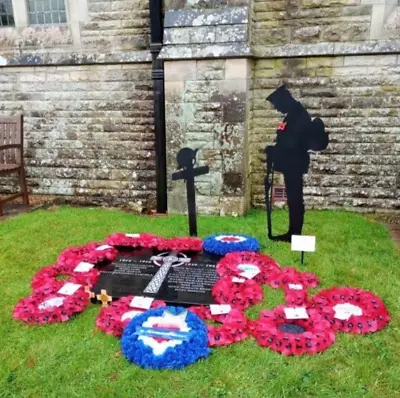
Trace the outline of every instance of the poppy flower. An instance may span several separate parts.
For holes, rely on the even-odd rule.
[[[250,275],[249,279],[252,279],[260,284],[265,283],[272,278],[275,274],[280,272],[280,267],[278,263],[269,256],[263,254],[252,252],[244,251],[242,252],[237,252],[229,253],[218,262],[217,267],[217,273],[221,276],[230,276],[243,277],[243,273]],[[254,274],[254,278],[250,276]]]
[[[330,323],[333,329],[354,334],[362,334],[373,333],[384,328],[390,320],[390,316],[385,305],[381,299],[373,293],[357,288],[343,287],[326,289],[321,291],[311,299],[311,303],[312,307],[319,311]]]
[[[287,123],[283,122],[280,122],[278,125],[278,130],[283,131],[287,128],[286,127]]]
[[[212,295],[217,304],[230,304],[234,309],[243,310],[262,301],[263,299],[263,293],[259,284],[251,279],[239,278],[227,276],[219,279],[214,285],[212,289]]]
[[[124,329],[133,317],[146,311],[146,309],[131,306],[132,301],[135,296],[125,296],[116,301],[111,302],[108,307],[102,307],[99,314],[96,319],[96,326],[105,333],[119,337],[122,335]],[[154,300],[152,303],[150,308],[159,308],[164,306],[167,304],[160,300]]]
[[[210,347],[227,345],[235,343],[247,338],[249,334],[249,330],[247,326],[248,320],[242,312],[233,308],[226,314],[212,315],[209,306],[193,306],[188,308],[188,310],[194,313],[203,320],[212,320],[221,324],[221,326],[207,325],[208,335],[208,344]]]
[[[315,309],[308,309],[301,307],[306,314],[305,319],[287,319],[289,318],[285,310],[290,309],[290,307],[281,305],[270,311],[262,311],[258,320],[251,323],[251,333],[261,347],[267,347],[284,355],[292,355],[315,354],[325,350],[335,342],[335,334],[328,321]]]

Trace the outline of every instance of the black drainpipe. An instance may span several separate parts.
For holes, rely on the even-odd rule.
[[[164,62],[158,56],[162,48],[163,42],[163,0],[149,0],[150,16],[150,22],[151,40],[150,49],[152,56],[152,73],[154,97],[155,142],[156,161],[157,213],[167,213],[167,180],[166,175],[167,171],[166,166],[166,141],[165,118],[164,72]]]

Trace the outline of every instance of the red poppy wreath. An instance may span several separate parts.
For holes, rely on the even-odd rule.
[[[203,248],[203,242],[200,238],[192,237],[177,237],[169,239],[160,238],[157,245],[157,249],[160,251],[164,250],[169,251],[184,251],[182,252],[191,251],[201,251]]]
[[[211,320],[222,324],[219,326],[211,325],[207,325],[208,335],[208,345],[211,347],[229,345],[240,341],[246,338],[249,334],[249,330],[247,326],[248,320],[242,312],[227,305],[223,310],[224,313],[212,314],[212,307],[200,306],[194,306],[187,308],[203,320]],[[225,307],[224,305],[216,305],[213,307]]]
[[[125,247],[136,248],[140,247],[145,248],[152,248],[157,247],[158,241],[159,243],[160,238],[152,234],[142,233],[125,234],[123,233],[114,233],[109,236],[105,239],[106,244],[117,247]]]
[[[301,289],[297,290],[292,288],[286,287],[284,288],[285,296],[285,301],[287,305],[296,306],[308,306],[309,304],[309,300],[307,292],[305,289]]]
[[[74,270],[78,270],[78,271],[71,271],[70,269],[61,267],[54,265],[44,267],[36,273],[31,282],[31,287],[35,289],[39,288],[44,285],[59,282],[58,277],[66,276],[67,278],[63,279],[64,284],[66,281],[92,287],[97,281],[99,277],[100,273],[97,269],[92,268],[93,265],[87,264],[92,267],[87,272],[84,268],[83,272],[79,272],[78,265]]]
[[[339,331],[357,334],[373,333],[384,328],[390,320],[390,316],[383,301],[373,293],[359,289],[347,287],[342,287],[338,288],[332,288],[321,291],[312,298],[312,306],[315,308],[329,321],[332,328]]]
[[[315,288],[319,284],[319,280],[315,274],[308,272],[302,272],[298,271],[295,267],[286,267],[282,268],[280,273],[277,273],[270,278],[268,283],[275,288],[286,288],[294,290],[298,289],[300,290],[306,288]]]
[[[100,263],[104,261],[112,261],[118,256],[118,251],[112,246],[100,243],[93,242],[83,246],[70,248],[63,251],[58,258],[57,262],[57,266],[66,270],[68,269],[72,271],[76,266],[80,262],[87,262],[92,264],[96,264]]]
[[[159,300],[155,300],[151,302],[148,308],[144,308],[138,304],[135,304],[135,296],[126,296],[114,301],[107,307],[102,308],[96,320],[96,326],[105,333],[119,337],[122,335],[124,329],[131,319],[150,308],[154,309],[166,306],[166,302]]]
[[[272,311],[261,311],[259,319],[251,324],[252,334],[260,346],[267,347],[284,355],[291,355],[314,354],[325,350],[335,342],[335,333],[330,327],[329,321],[323,318],[317,310],[303,307],[298,307],[278,306]]]
[[[89,298],[82,285],[71,283],[56,282],[58,283],[47,284],[42,286],[34,291],[31,296],[21,299],[14,308],[13,313],[13,318],[22,321],[31,325],[36,325],[51,324],[59,322],[66,322],[73,316],[83,311],[89,303]]]
[[[259,284],[251,279],[240,278],[227,276],[219,279],[214,285],[212,289],[212,295],[218,304],[229,304],[234,308],[240,310],[244,310],[255,304],[260,303],[263,299],[263,293]]]
[[[218,262],[217,267],[217,273],[221,276],[229,276],[244,277],[248,279],[252,279],[260,284],[267,283],[275,274],[280,272],[280,266],[269,256],[259,253],[242,251],[244,252],[237,252],[229,253]]]

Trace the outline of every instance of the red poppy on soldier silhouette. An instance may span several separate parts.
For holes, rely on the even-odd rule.
[[[284,122],[280,122],[278,126],[278,130],[282,130],[281,131],[285,130],[286,126],[286,123]]]

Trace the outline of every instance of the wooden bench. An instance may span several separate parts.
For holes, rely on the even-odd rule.
[[[20,187],[20,192],[8,196],[0,200],[0,216],[3,215],[3,205],[7,202],[22,197],[24,204],[29,205],[29,201],[25,173],[23,154],[23,115],[15,117],[0,117],[0,177],[15,174],[17,173]]]

